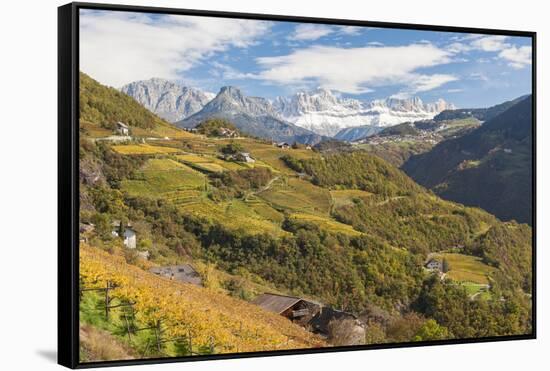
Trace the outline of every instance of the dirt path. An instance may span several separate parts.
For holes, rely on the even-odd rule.
[[[261,193],[270,189],[274,182],[280,179],[280,176],[275,176],[277,177],[272,178],[266,185],[259,189],[255,191],[252,191],[246,194],[245,198],[244,196],[244,201],[247,201],[249,197]]]

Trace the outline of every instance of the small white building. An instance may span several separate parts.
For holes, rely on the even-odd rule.
[[[255,161],[250,155],[250,153],[244,152],[239,152],[235,157],[236,160],[242,162],[250,163],[254,163]]]
[[[288,143],[284,142],[277,143],[277,147],[282,149],[286,149],[290,148],[290,145]]]
[[[125,228],[123,234],[123,242],[126,247],[131,249],[135,249],[137,245],[137,237],[136,232],[132,229],[130,224],[128,224]],[[113,229],[112,230],[112,235],[116,237],[120,237],[119,230],[120,232],[120,221],[114,221],[112,224]]]
[[[116,123],[116,132],[121,135],[126,136],[130,135],[129,134],[129,126],[119,121],[119,122]]]
[[[136,248],[136,245],[137,239],[135,231],[130,228],[126,228],[124,232],[124,244],[127,248],[134,249]]]

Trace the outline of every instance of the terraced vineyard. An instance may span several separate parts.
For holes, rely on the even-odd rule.
[[[222,160],[217,150],[231,141],[197,137],[194,143],[197,152],[184,151],[177,147],[170,147],[172,141],[164,141],[162,146],[148,143],[117,145],[111,146],[115,151],[125,156],[145,155],[150,157],[142,168],[130,179],[123,180],[121,189],[130,195],[164,199],[189,213],[223,225],[231,229],[243,229],[250,233],[269,233],[276,236],[288,234],[281,227],[286,213],[296,219],[313,222],[319,222],[320,227],[329,231],[355,235],[360,234],[351,227],[335,221],[330,215],[331,205],[335,202],[345,202],[356,196],[361,197],[367,196],[368,192],[356,191],[334,191],[334,198],[326,188],[316,186],[307,180],[301,179],[279,158],[289,153],[298,158],[315,158],[319,155],[311,150],[299,149],[280,149],[272,145],[248,139],[241,140],[243,147],[250,151],[256,162],[248,163]],[[253,168],[263,166],[270,169],[274,177],[266,187],[255,192],[248,192],[241,200],[237,199],[223,202],[215,202],[208,198],[209,184],[209,174]],[[172,142],[177,146],[181,142]]]
[[[155,158],[149,160],[133,179],[123,181],[122,188],[130,194],[135,195],[141,195],[157,197],[180,191],[197,190],[204,189],[206,178],[204,174],[174,160],[167,158],[159,159]]]

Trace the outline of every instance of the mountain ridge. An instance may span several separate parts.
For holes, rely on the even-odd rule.
[[[315,144],[323,140],[323,137],[308,130],[295,125],[286,121],[280,117],[269,100],[261,97],[252,97],[244,95],[241,90],[233,86],[224,86],[220,90],[216,97],[206,104],[203,109],[187,118],[176,123],[176,125],[185,128],[193,128],[206,119],[215,118],[230,120],[241,131],[251,135],[276,141],[297,142],[308,144]]]
[[[288,97],[278,97],[273,104],[284,119],[297,125],[323,135],[334,137],[342,130],[353,127],[371,126],[378,127],[390,126],[409,121],[414,121],[433,118],[437,114],[446,109],[453,109],[454,105],[448,103],[441,99],[433,103],[424,103],[418,96],[406,99],[390,98],[370,101],[364,101],[348,98],[338,98],[329,89],[318,89],[311,91],[300,91]]]
[[[130,96],[143,106],[167,121],[173,122],[181,120],[197,112],[205,106],[214,96],[212,93],[203,92],[202,90],[182,85],[173,81],[159,78],[152,78],[150,79],[137,81],[127,84],[120,88],[122,92]]]
[[[428,152],[411,158],[401,168],[417,182],[431,189],[441,197],[472,206],[478,206],[505,220],[515,219],[521,222],[531,223],[532,219],[531,211],[532,197],[531,181],[532,177],[532,96],[520,100],[505,111],[487,121],[478,128],[461,137],[441,142]]]

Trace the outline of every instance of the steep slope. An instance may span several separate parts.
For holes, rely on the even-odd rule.
[[[376,134],[384,128],[381,127],[365,125],[366,126],[348,127],[340,130],[334,137],[335,139],[344,141],[351,142]]]
[[[182,120],[202,109],[214,96],[212,93],[206,93],[198,89],[180,85],[178,83],[158,78],[152,78],[152,79],[133,82],[122,87],[120,90],[133,98],[147,109],[168,121],[175,122]]]
[[[440,99],[436,102],[425,104],[417,97],[406,99],[399,99],[391,98],[369,102],[364,102],[354,99],[338,98],[329,90],[320,88],[309,92],[299,92],[289,97],[278,97],[274,103],[275,108],[285,120],[322,135],[335,136],[341,129],[363,126],[389,126],[408,121],[413,121],[432,118],[443,110],[455,107]]]
[[[266,311],[257,306],[208,289],[159,277],[137,267],[126,263],[124,257],[110,254],[99,249],[85,245],[80,245],[80,279],[85,287],[104,287],[108,280],[115,288],[110,291],[111,299],[123,303],[132,302],[136,319],[142,327],[161,319],[164,331],[170,338],[192,336],[194,351],[200,353],[200,349],[212,349],[207,352],[222,353],[283,349],[318,347],[326,345],[321,339],[277,314]],[[125,326],[117,332],[124,338]],[[179,354],[167,354],[174,357]]]
[[[129,96],[115,89],[104,86],[99,83],[84,73],[80,71],[80,130],[83,135],[94,137],[107,137],[115,134],[116,123],[120,121],[128,125],[132,136],[155,137],[188,137],[190,134],[170,124],[145,108]]]
[[[203,121],[210,118],[220,118],[229,120],[241,131],[250,135],[277,141],[298,142],[310,144],[315,144],[321,141],[322,137],[308,130],[301,128],[283,120],[274,109],[271,103],[266,99],[259,97],[252,97],[246,96],[236,87],[227,86],[222,88],[215,98],[212,100],[200,111],[186,119],[177,123],[178,126],[189,128],[193,128]]]
[[[410,158],[403,167],[404,171],[421,184],[433,190],[442,197],[469,205],[481,207],[505,220],[515,219],[521,222],[531,223],[532,185],[532,97],[530,96],[483,124],[481,127],[462,137],[442,142],[427,153]]]

